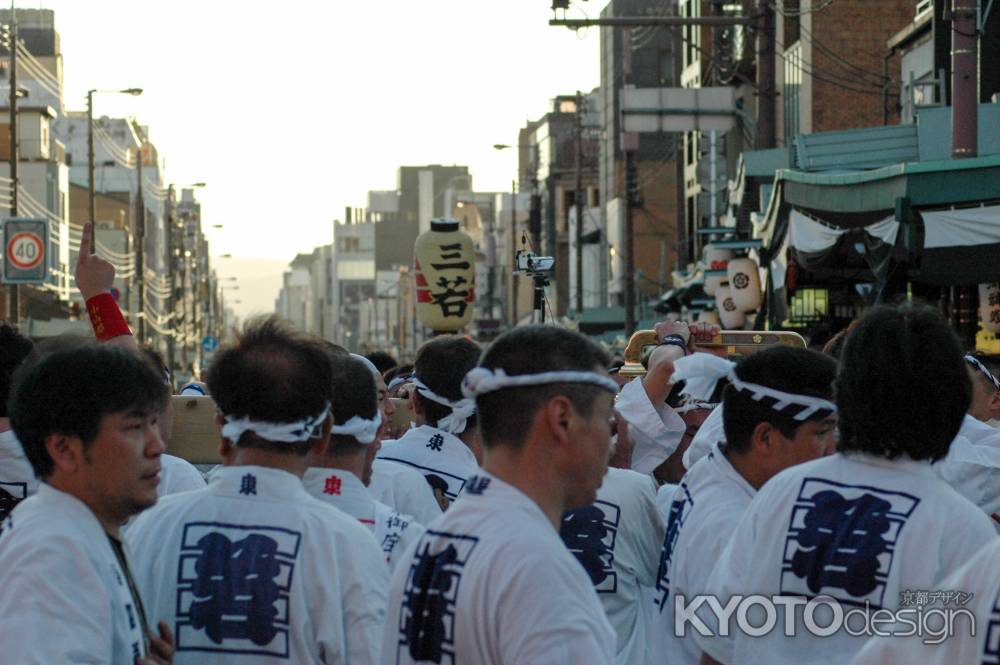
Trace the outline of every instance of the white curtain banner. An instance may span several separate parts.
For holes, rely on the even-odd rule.
[[[927,211],[922,212],[925,230],[924,248],[928,249],[1000,243],[1000,206],[986,206],[959,210]]]

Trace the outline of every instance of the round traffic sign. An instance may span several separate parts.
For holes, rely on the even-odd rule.
[[[6,248],[6,258],[17,268],[23,270],[29,270],[38,266],[44,258],[44,244],[42,239],[39,235],[29,232],[18,232],[11,237]]]

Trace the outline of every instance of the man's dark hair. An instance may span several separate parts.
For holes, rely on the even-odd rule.
[[[810,396],[832,401],[837,367],[835,359],[816,351],[785,345],[778,345],[749,355],[736,367],[736,375],[740,380],[788,393]],[[751,448],[753,431],[762,422],[771,423],[784,437],[791,438],[805,421],[794,420],[794,416],[803,410],[801,405],[792,405],[780,412],[770,407],[777,402],[774,398],[766,397],[757,402],[753,396],[730,385],[726,387],[724,394],[723,422],[727,448],[735,452],[747,452]],[[823,412],[806,420],[814,420],[830,415]]]
[[[890,459],[906,455],[915,460],[938,460],[946,455],[970,404],[972,388],[958,338],[938,311],[926,305],[906,303],[898,306],[879,306],[869,311],[850,334],[844,346],[836,388],[840,433],[839,450],[865,452]]]
[[[79,437],[87,450],[98,435],[102,418],[109,414],[126,412],[150,415],[163,410],[169,397],[163,378],[142,357],[131,351],[117,347],[90,342],[73,344],[38,357],[26,363],[16,372],[10,406],[12,427],[38,477],[45,479],[52,473],[54,464],[46,449],[46,440],[52,433]]]
[[[172,373],[170,369],[167,365],[163,356],[160,352],[148,344],[143,344],[139,346],[140,352],[149,365],[160,375],[165,383],[172,386]]]
[[[330,358],[333,376],[331,395],[331,410],[335,425],[342,425],[355,416],[367,419],[374,418],[378,409],[378,399],[373,374],[363,363],[349,355],[335,355]],[[354,452],[369,445],[360,443],[351,435],[332,434],[331,438],[329,452],[335,454]]]
[[[12,383],[12,378],[16,369],[20,366],[33,350],[33,342],[27,337],[20,334],[16,328],[6,322],[0,322],[0,417],[9,417],[8,403],[10,398]]]
[[[383,379],[387,385],[395,378],[399,376],[408,376],[413,373],[414,366],[408,363],[406,364],[398,365],[383,373]]]
[[[608,354],[593,341],[575,332],[552,326],[536,326],[519,327],[500,336],[484,354],[479,366],[493,370],[502,369],[509,375],[531,374],[555,371],[594,371],[596,367],[605,368],[609,363]],[[548,401],[559,394],[567,397],[579,413],[586,416],[591,412],[594,402],[603,389],[594,385],[583,383],[556,383],[538,386],[506,388],[479,396],[476,400],[480,430],[484,446],[488,448],[500,444],[521,447],[539,409]]]
[[[475,367],[481,354],[481,348],[474,342],[462,336],[444,336],[435,338],[422,345],[417,354],[414,366],[414,374],[434,393],[453,402],[462,399],[461,384],[467,372]],[[423,397],[418,391],[416,395],[420,400],[425,419],[432,426],[436,426],[438,421],[451,413],[453,409]],[[474,415],[467,419],[466,432],[474,426],[476,416]]]
[[[290,423],[318,415],[329,401],[333,377],[329,350],[322,340],[295,331],[289,323],[272,315],[252,318],[246,324],[235,345],[219,350],[207,373],[208,390],[224,416],[276,423]],[[280,453],[295,452],[303,456],[310,450],[315,440],[291,444],[266,440],[248,430],[235,443],[242,447],[262,449]]]
[[[397,360],[388,353],[384,351],[377,351],[364,355],[377,369],[380,374],[383,374],[394,367],[398,364]]]

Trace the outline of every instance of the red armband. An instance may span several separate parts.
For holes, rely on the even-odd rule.
[[[110,293],[102,293],[87,300],[86,305],[95,335],[99,341],[106,341],[121,335],[131,335],[132,333],[116,302]]]

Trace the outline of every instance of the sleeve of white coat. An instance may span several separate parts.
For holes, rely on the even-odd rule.
[[[638,553],[637,568],[637,577],[640,584],[644,586],[652,587],[656,585],[659,564],[660,552],[664,540],[666,528],[656,504],[656,484],[652,478],[648,477],[639,487],[637,500],[638,508],[636,514],[640,516],[641,522],[636,528],[629,530],[635,539],[634,546],[634,551]]]
[[[732,596],[749,592],[748,553],[752,551],[755,539],[756,516],[754,510],[755,500],[744,515],[713,569],[706,586],[705,593],[716,597],[722,607],[726,606]],[[714,613],[710,612],[707,604],[702,604],[696,616],[709,628],[711,636],[705,636],[696,630],[691,631],[699,647],[717,661],[726,665],[732,665],[735,645],[736,625],[729,625],[729,636],[720,636],[720,627]]]
[[[595,594],[592,585],[580,585],[580,578],[542,552],[522,556],[514,569],[508,568],[500,574],[510,575],[503,593],[498,595],[497,622],[503,629],[503,639],[499,646],[502,662],[523,665],[613,665],[615,661],[616,637],[599,605],[596,612],[588,611],[588,604],[582,593]]]
[[[440,506],[435,498],[431,487],[419,472],[401,474],[397,475],[396,499],[397,505],[393,507],[400,513],[412,515],[419,522],[425,526],[442,514]]]
[[[165,495],[201,489],[206,486],[206,481],[202,475],[195,466],[183,459],[178,458],[171,464],[167,486],[163,488],[161,495]]]
[[[319,636],[324,653],[330,654],[343,653],[346,660],[329,659],[326,665],[374,665],[380,662],[380,653],[389,585],[389,569],[383,554],[370,533],[358,523],[359,530],[343,534],[338,544],[336,557],[328,562],[340,579],[341,597],[331,601],[338,605],[343,617],[343,635],[346,640],[346,648],[340,643],[340,631],[335,631]]]
[[[51,537],[43,541],[18,544],[18,550],[4,557],[4,570],[0,576],[0,658],[3,663],[27,665],[108,663],[112,657],[111,602],[107,589],[92,567],[86,552],[70,538]]]
[[[658,407],[651,403],[640,378],[636,378],[623,387],[616,400],[615,408],[628,423],[629,433],[635,443],[632,456],[632,470],[646,474],[650,473],[675,451],[686,429],[685,423],[673,409],[665,404]]]

